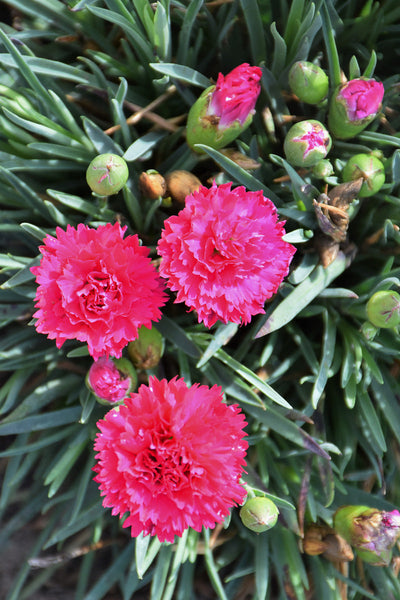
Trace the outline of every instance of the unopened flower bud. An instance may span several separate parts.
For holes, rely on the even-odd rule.
[[[131,362],[125,358],[116,359],[112,358],[102,357],[93,363],[86,377],[86,384],[96,397],[99,402],[106,405],[121,403],[127,395],[136,388],[137,382],[137,374]]]
[[[369,321],[365,321],[361,326],[360,330],[365,339],[369,341],[372,341],[378,332],[379,328],[375,326],[370,322]]]
[[[162,336],[158,330],[154,327],[150,329],[144,326],[143,326],[138,329],[138,337],[129,343],[127,350],[130,359],[137,368],[141,370],[150,369],[158,365],[163,353],[164,347],[164,341]]]
[[[201,182],[195,175],[188,171],[182,170],[176,170],[165,175],[167,188],[167,192],[177,204],[184,205],[186,197],[201,187]]]
[[[389,290],[375,292],[368,301],[366,306],[367,316],[372,325],[379,328],[393,328],[400,324],[400,296],[396,291]]]
[[[343,168],[342,177],[345,182],[359,179],[361,176],[364,180],[358,195],[360,197],[365,197],[372,196],[380,190],[385,181],[385,172],[383,163],[376,157],[371,154],[360,153],[355,155],[350,158]]]
[[[255,497],[248,499],[241,509],[239,514],[244,525],[249,529],[257,533],[260,533],[272,528],[277,522],[279,511],[275,504],[269,499],[265,497]]]
[[[142,172],[139,178],[139,187],[142,194],[147,198],[154,200],[160,197],[162,197],[166,194],[167,188],[165,178],[161,174],[154,170],[149,170],[145,172]]]
[[[312,104],[318,104],[327,96],[329,87],[329,80],[327,75],[319,66],[307,61],[299,61],[294,63],[290,70],[288,75],[290,88],[300,101]]]
[[[86,179],[89,186],[94,193],[101,196],[108,196],[116,193],[121,190],[128,180],[129,172],[126,161],[120,156],[114,154],[106,153],[97,156],[90,163],[86,173]]]
[[[394,510],[389,512],[358,505],[354,506],[350,505],[339,508],[334,515],[334,530],[352,545],[361,559],[376,566],[381,566],[388,565],[391,559],[392,549],[400,535],[400,514],[398,510]]]
[[[317,120],[306,120],[294,124],[289,130],[284,141],[284,151],[287,159],[292,165],[302,167],[309,167],[314,165],[326,157],[331,147],[332,142],[329,134],[326,128]]]
[[[334,171],[332,163],[327,159],[322,159],[313,166],[312,172],[315,177],[319,179],[323,179],[332,175]]]
[[[333,94],[330,104],[328,117],[329,123],[329,129],[334,136],[344,139],[353,137],[363,130],[376,116],[380,109],[382,100],[384,95],[384,89],[383,84],[372,79],[358,78],[349,81],[337,88]]]
[[[260,81],[262,72],[259,67],[251,67],[248,63],[243,63],[226,75],[219,74],[216,85],[211,86],[204,91],[190,109],[187,120],[187,141],[189,146],[196,151],[195,144],[205,144],[216,149],[223,148],[241,134],[251,123],[257,98],[261,90]]]

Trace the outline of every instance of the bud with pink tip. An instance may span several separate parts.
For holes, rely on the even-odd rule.
[[[263,71],[258,67],[252,67],[247,63],[243,63],[226,75],[219,73],[216,85],[211,86],[204,91],[190,109],[187,121],[187,141],[190,147],[196,151],[195,144],[204,144],[216,149],[223,148],[241,134],[251,123],[256,102],[261,90],[260,80]]]
[[[86,377],[86,384],[96,397],[99,402],[107,405],[121,403],[136,387],[137,383],[137,376],[134,368],[130,361],[124,358],[116,359],[103,356],[94,361]]]
[[[309,167],[314,165],[326,157],[331,147],[332,143],[329,133],[325,127],[318,120],[306,120],[294,124],[289,130],[284,141],[284,151],[287,159],[292,165],[300,167]]]
[[[363,130],[376,116],[380,109],[384,93],[384,89],[383,84],[372,79],[358,78],[349,81],[337,88],[332,97],[330,104],[328,118],[330,131],[336,137],[344,139],[353,137]]]

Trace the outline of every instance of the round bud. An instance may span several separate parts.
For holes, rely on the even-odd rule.
[[[269,499],[265,497],[254,497],[247,500],[240,511],[240,517],[244,525],[249,529],[257,533],[260,533],[266,531],[274,526],[277,522],[279,511],[275,504]]]
[[[359,197],[368,197],[373,195],[379,191],[385,182],[385,176],[384,165],[377,157],[370,154],[365,154],[361,153],[355,155],[350,158],[343,168],[342,177],[345,182],[356,180],[362,177],[364,180],[361,188],[358,194]]]
[[[138,331],[138,337],[129,343],[127,349],[129,357],[133,364],[139,369],[145,370],[153,368],[158,365],[164,350],[164,341],[162,336],[158,330],[154,327],[150,329],[144,326],[141,326]]]
[[[306,120],[294,124],[289,130],[284,141],[284,151],[287,159],[292,165],[302,167],[309,167],[314,165],[326,157],[331,147],[332,143],[330,136],[326,128],[318,120]]]
[[[329,87],[329,80],[327,75],[319,66],[307,61],[299,61],[294,63],[289,72],[289,85],[294,94],[298,97],[300,101],[312,104],[318,104],[327,96]]]
[[[390,290],[386,291],[378,291],[368,300],[366,308],[369,321],[376,327],[383,328],[393,328],[400,324],[400,296],[397,292]]]
[[[184,170],[176,170],[166,174],[165,179],[166,179],[167,191],[175,202],[179,205],[184,205],[185,203],[186,196],[190,195],[193,191],[197,191],[201,187],[201,182],[195,175],[188,171]]]
[[[322,159],[313,166],[312,172],[315,177],[319,179],[323,179],[327,177],[330,177],[334,172],[333,166],[329,160],[327,159]]]
[[[108,196],[116,193],[121,190],[128,180],[129,170],[126,161],[121,157],[114,154],[107,153],[96,156],[90,163],[86,173],[86,179],[89,186],[94,193],[101,196]]]
[[[166,182],[164,178],[161,174],[154,170],[149,170],[146,172],[142,172],[139,178],[139,186],[141,191],[144,196],[150,199],[154,200],[160,197],[164,197],[166,193]]]

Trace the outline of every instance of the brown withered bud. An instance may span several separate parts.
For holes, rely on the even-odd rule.
[[[316,215],[320,228],[324,234],[329,235],[335,242],[341,242],[346,239],[349,220],[348,210],[352,202],[358,195],[364,179],[360,178],[357,180],[338,185],[333,188],[326,194],[322,194],[313,202]]]
[[[219,151],[243,169],[248,170],[254,170],[260,167],[260,163],[250,157],[245,155],[239,151],[232,148],[226,148]]]
[[[175,170],[165,175],[166,184],[167,188],[167,192],[177,204],[181,206],[185,204],[186,196],[190,195],[194,191],[198,190],[201,185],[200,180],[195,175],[188,171],[182,170]]]
[[[321,263],[325,268],[334,261],[343,243],[347,241],[347,233],[350,219],[348,210],[352,202],[358,195],[364,179],[360,178],[357,180],[338,185],[334,187],[326,194],[324,193],[319,195],[318,199],[313,201],[315,212],[320,229],[315,238],[314,245],[318,252],[320,257]]]
[[[164,178],[161,174],[154,170],[149,170],[145,172],[142,172],[139,178],[139,187],[142,194],[149,199],[154,200],[160,197],[166,196],[167,186],[166,182]]]
[[[328,560],[332,562],[347,562],[353,560],[354,555],[350,545],[329,526],[312,524],[306,529],[303,541],[303,551],[307,554],[314,556],[318,555],[322,555]]]

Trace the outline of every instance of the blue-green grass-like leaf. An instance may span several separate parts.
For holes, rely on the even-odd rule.
[[[114,11],[90,5],[87,9],[101,19],[104,20],[109,21],[121,27],[122,30],[130,41],[133,47],[143,60],[149,63],[154,58],[152,44],[143,35],[140,27],[136,26],[134,14],[130,12],[124,7],[127,12],[127,17]]]
[[[156,536],[152,541],[149,536],[144,537],[141,533],[135,540],[135,555],[136,569],[139,579],[142,579],[147,570],[148,570],[157,556],[162,544]]]
[[[172,78],[204,89],[210,86],[210,80],[200,73],[192,68],[184,65],[180,65],[173,63],[157,63],[151,62],[149,66],[153,68],[156,71]]]
[[[329,376],[329,371],[334,357],[336,338],[336,325],[334,320],[326,309],[323,313],[324,329],[321,354],[321,360],[317,376],[311,394],[311,402],[314,409],[316,408],[324,390]]]
[[[89,526],[105,513],[107,509],[103,507],[99,498],[95,503],[85,509],[72,521],[56,530],[46,544],[45,549],[73,535]]]
[[[234,336],[238,329],[238,325],[233,323],[230,323],[219,326],[210,343],[204,352],[200,360],[196,365],[199,369],[203,367],[214,354]]]
[[[268,334],[282,327],[288,323],[315,299],[319,294],[323,290],[347,268],[347,259],[343,253],[340,251],[335,261],[325,268],[320,265],[315,268],[308,278],[304,280],[290,293],[284,298],[268,318],[266,322],[254,337],[258,338]]]
[[[244,365],[234,359],[221,349],[219,349],[215,354],[216,358],[225,364],[246,381],[253,385],[261,392],[271,400],[276,403],[288,409],[293,407],[275,390]]]
[[[85,595],[85,600],[101,600],[106,592],[121,578],[121,573],[123,573],[131,560],[133,551],[132,542],[127,544],[125,548],[117,554],[117,558],[113,561],[109,567],[104,569],[101,576],[97,580],[95,584]]]
[[[192,0],[188,5],[185,14],[184,19],[179,32],[178,45],[176,60],[177,64],[182,66],[183,63],[186,63],[190,55],[189,51],[190,41],[197,16],[204,3],[204,0]],[[208,83],[205,87],[206,87],[210,84]]]
[[[81,407],[71,407],[45,413],[38,415],[29,416],[25,418],[8,423],[4,423],[0,424],[0,436],[7,435],[13,435],[33,431],[37,431],[57,427],[75,422],[79,419],[81,411]]]
[[[123,155],[124,159],[129,162],[134,161],[153,150],[153,149],[158,143],[166,134],[166,132],[149,132],[138,139],[130,145]]]
[[[164,315],[159,322],[154,323],[154,327],[167,339],[174,344],[184,352],[194,358],[198,358],[200,355],[200,351],[196,345],[189,338],[184,330],[171,319]]]
[[[259,600],[267,600],[269,577],[269,539],[268,535],[258,535],[255,540],[255,578],[257,598]]]
[[[99,154],[106,153],[112,153],[117,155],[122,156],[123,152],[120,146],[113,141],[110,137],[101,130],[99,126],[94,123],[93,121],[84,116],[83,121],[85,131],[88,137],[91,141],[94,147]]]
[[[240,0],[240,3],[246,23],[249,34],[249,38],[253,63],[258,65],[266,61],[267,53],[265,38],[264,29],[260,12],[260,3],[256,0]]]

